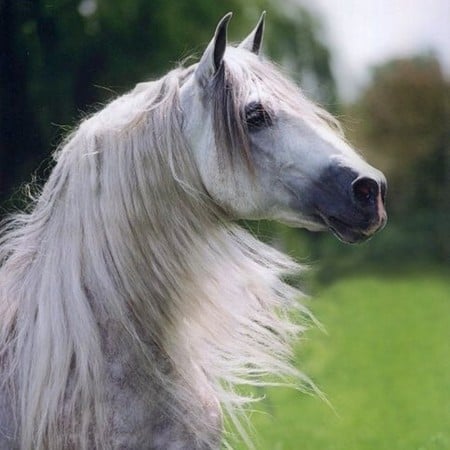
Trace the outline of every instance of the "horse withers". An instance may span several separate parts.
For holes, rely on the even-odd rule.
[[[140,84],[86,120],[65,140],[55,155],[55,168],[28,212],[11,217],[3,226],[0,243],[0,449],[43,450],[93,449],[219,449],[223,440],[223,419],[228,418],[240,432],[239,412],[249,399],[235,389],[240,384],[260,385],[282,382],[296,386],[307,380],[291,363],[290,341],[305,327],[293,321],[293,310],[309,315],[299,300],[300,293],[284,281],[285,276],[301,270],[293,260],[261,242],[234,223],[235,219],[271,219],[312,230],[329,230],[349,244],[367,239],[385,225],[385,177],[360,157],[343,138],[333,117],[306,99],[300,90],[259,54],[265,17],[238,47],[226,46],[228,15],[223,18],[198,64],[173,70],[159,80]]]

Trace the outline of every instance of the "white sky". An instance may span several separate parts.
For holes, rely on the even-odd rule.
[[[446,74],[450,75],[450,0],[295,0],[320,14],[325,30],[325,41],[332,51],[333,61],[333,69],[341,96],[346,100],[351,100],[370,78],[370,67],[392,57],[412,55],[424,50],[433,50],[441,62]]]

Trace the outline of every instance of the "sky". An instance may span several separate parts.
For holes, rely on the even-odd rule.
[[[432,50],[441,62],[444,72],[450,77],[450,0],[296,0],[309,9],[318,13],[324,26],[324,40],[332,51],[332,68],[337,81],[339,92],[344,100],[352,100],[370,79],[370,68],[390,58],[413,55],[423,51]]]

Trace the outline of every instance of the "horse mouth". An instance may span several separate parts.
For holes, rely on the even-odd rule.
[[[371,238],[371,237],[378,229],[368,231],[359,229],[348,223],[334,216],[327,216],[319,212],[318,217],[329,230],[341,241],[345,243],[352,244],[361,243]]]

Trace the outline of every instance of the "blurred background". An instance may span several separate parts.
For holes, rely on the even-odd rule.
[[[389,182],[388,201],[389,224],[369,242],[358,246],[344,245],[331,236],[290,229],[278,224],[261,222],[244,224],[260,236],[313,268],[302,282],[314,299],[308,304],[328,332],[311,330],[296,352],[297,363],[326,394],[333,408],[318,398],[282,389],[267,392],[259,412],[252,415],[259,449],[275,450],[316,449],[450,450],[450,8],[449,0],[337,0],[220,0],[0,0],[0,218],[23,207],[26,200],[20,187],[33,178],[42,184],[52,167],[51,155],[61,140],[81,119],[141,81],[159,76],[189,55],[199,56],[211,37],[218,20],[228,11],[234,11],[229,38],[238,43],[254,26],[262,10],[267,10],[265,53],[284,67],[312,98],[339,117],[348,138],[372,164],[385,171]]]

